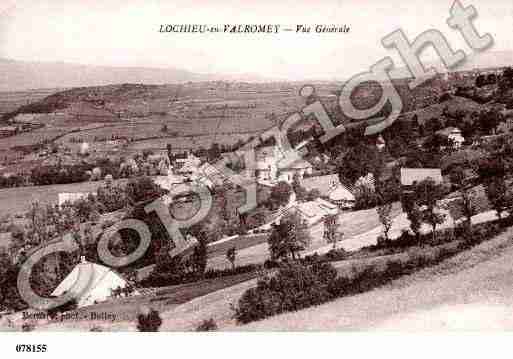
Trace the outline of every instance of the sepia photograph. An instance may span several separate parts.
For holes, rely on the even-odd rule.
[[[184,0],[2,0],[0,7],[0,333],[11,342],[0,352],[48,354],[59,348],[40,338],[62,337],[62,333],[105,332],[86,338],[108,338],[137,346],[139,332],[177,332],[200,338],[209,331],[251,338],[249,332],[298,333],[307,341],[318,333],[376,333],[505,332],[513,330],[513,2],[504,0],[274,1]]]

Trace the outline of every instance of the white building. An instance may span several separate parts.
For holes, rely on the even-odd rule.
[[[435,168],[401,168],[400,173],[401,186],[405,189],[409,189],[410,187],[420,183],[425,180],[429,179],[433,180],[437,184],[443,184],[443,178],[441,173],[441,169]]]
[[[317,190],[321,196],[326,198],[331,202],[335,204],[340,208],[352,208],[355,203],[355,197],[351,190],[341,183],[337,174],[330,174],[332,175],[318,176],[305,178],[300,181],[301,186],[308,191]]]
[[[267,146],[265,147],[257,148],[255,151],[255,157],[256,161],[255,166],[255,173],[257,180],[262,181],[273,181],[277,179],[278,170],[277,163],[280,157],[279,149],[275,146]]]
[[[348,188],[343,185],[341,185],[331,192],[329,196],[329,200],[341,208],[347,208],[345,209],[354,208],[356,200],[354,195]]]
[[[284,159],[283,152],[276,146],[267,146],[256,149],[255,153],[256,159],[256,167],[255,169],[257,181],[269,184],[275,183],[281,181],[292,183],[293,179],[296,174],[297,174],[301,180],[306,174],[312,174],[313,170],[312,164],[305,160],[301,159],[285,167],[280,167],[280,161]]]
[[[164,189],[169,190],[171,190],[173,186],[184,183],[186,179],[185,178],[185,177],[178,174],[174,174],[171,170],[167,176],[158,176],[154,178],[154,182],[158,185]]]
[[[465,139],[464,138],[460,129],[455,127],[447,127],[447,128],[437,131],[437,135],[438,134],[445,136],[450,140],[453,142],[453,147],[456,149],[462,148],[461,147]]]
[[[312,164],[305,160],[300,160],[293,163],[289,166],[285,168],[280,168],[278,178],[279,181],[284,181],[288,183],[292,183],[294,176],[297,175],[299,176],[299,179],[303,179],[306,174],[311,175],[313,172],[313,168]]]
[[[334,204],[319,198],[315,199],[317,200],[301,203],[292,208],[298,212],[309,227],[314,225],[322,221],[326,215],[335,215],[339,213],[339,208]]]
[[[386,146],[386,143],[382,135],[379,135],[379,136],[376,141],[376,146],[378,150],[380,152],[384,150]]]
[[[178,158],[176,159],[174,164],[173,164],[175,168],[178,173],[189,174],[191,174],[195,172],[201,164],[201,159],[197,157],[193,154],[190,152],[188,152],[186,157],[184,158]]]

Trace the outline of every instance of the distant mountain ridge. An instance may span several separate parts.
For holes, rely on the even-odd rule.
[[[67,63],[35,62],[29,62],[6,59],[0,59],[0,91],[14,91],[44,88],[65,88],[95,86],[124,83],[136,83],[159,84],[209,80],[212,76],[193,73],[185,70],[170,68],[123,67],[115,67],[84,65]]]
[[[513,66],[513,51],[493,51],[489,51],[477,52],[467,55],[465,59],[462,63],[448,71],[444,66],[441,60],[424,63],[424,68],[435,67],[440,72],[447,72],[470,71],[476,69],[483,69]],[[395,79],[407,78],[412,76],[408,68],[406,68],[402,62],[398,64],[399,67],[394,68],[391,73],[391,77]]]

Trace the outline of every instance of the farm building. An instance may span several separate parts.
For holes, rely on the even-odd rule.
[[[279,151],[276,146],[266,146],[255,149],[255,155],[256,163],[255,165],[256,169],[255,173],[257,180],[262,181],[274,181],[277,177],[278,170],[277,169],[277,163],[280,157]]]
[[[453,142],[454,146],[454,148],[459,149],[462,145],[465,139],[464,138],[460,129],[455,127],[448,127],[443,129],[436,132],[438,134],[446,137]]]
[[[316,200],[308,202],[297,204],[293,209],[297,211],[301,216],[308,226],[311,226],[318,223],[323,220],[324,216],[338,214],[339,210],[336,205],[325,200],[318,198]]]
[[[81,284],[87,285],[86,289],[76,294],[77,307],[83,307],[107,300],[111,295],[113,290],[126,287],[128,283],[118,274],[109,268],[98,264],[88,262],[82,257],[82,262],[77,265],[71,272],[58,286],[52,293],[52,296],[60,296],[66,293],[76,291]],[[82,275],[85,282],[79,281],[79,275]]]
[[[366,174],[368,175],[362,176],[356,180],[354,186],[357,187],[366,187],[372,190],[373,192],[375,189],[375,179],[373,173],[370,172]]]
[[[295,162],[291,165],[285,168],[280,168],[279,171],[278,180],[287,182],[288,183],[292,183],[294,176],[298,175],[300,179],[304,178],[305,174],[312,174],[313,170],[312,164],[305,160],[300,160]]]
[[[185,182],[185,177],[177,174],[175,174],[171,171],[170,170],[167,176],[158,176],[154,177],[154,182],[158,185],[164,189],[169,190],[174,186]]]
[[[301,186],[308,191],[316,190],[320,192],[321,197],[327,198],[331,202],[342,208],[350,208],[354,206],[355,201],[355,197],[350,189],[341,183],[337,174],[332,174],[330,175],[311,177],[305,178],[300,181]]]
[[[331,175],[308,177],[300,180],[300,184],[305,190],[310,191],[315,190],[319,191],[320,195],[323,197],[327,197],[338,187],[342,185],[337,174],[329,174]]]
[[[376,146],[378,150],[379,151],[383,151],[385,149],[386,145],[386,143],[384,139],[381,135],[379,135],[376,141]]]
[[[277,169],[276,164],[272,163],[269,164],[265,162],[261,161],[260,161],[256,163],[256,168],[255,173],[257,180],[262,181],[271,181],[277,178]]]
[[[187,157],[183,158],[180,158],[176,159],[176,163],[172,165],[176,168],[177,168],[177,172],[185,174],[191,174],[195,172],[201,164],[201,159],[197,157],[193,154],[188,152]]]
[[[335,204],[341,208],[350,208],[354,207],[356,199],[353,193],[345,186],[341,185],[331,192],[329,196],[329,201]]]

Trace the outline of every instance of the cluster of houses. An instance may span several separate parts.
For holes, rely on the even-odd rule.
[[[298,211],[309,225],[318,222],[327,215],[351,209],[355,206],[357,189],[363,187],[374,189],[374,179],[371,173],[360,178],[352,185],[340,182],[339,174],[315,175],[313,165],[304,159],[299,160],[284,168],[279,166],[283,157],[281,149],[275,145],[256,147],[254,168],[244,170],[241,174],[253,179],[261,186],[273,187],[282,181],[291,184],[297,178],[301,187],[309,193],[313,191],[317,194],[315,199],[308,201],[298,201],[294,194],[293,201],[286,207]],[[156,184],[167,190],[171,190],[176,186],[184,183],[199,182],[212,189],[217,186],[221,186],[230,181],[229,175],[219,167],[208,162],[189,151],[170,156],[166,153],[148,155],[142,164],[137,162],[133,159],[129,159],[121,164],[121,169],[137,172],[148,169],[147,166],[155,170],[150,172]],[[434,179],[438,184],[442,182],[441,169],[415,169],[401,168],[401,183],[405,191],[415,183],[429,177]],[[460,131],[456,128],[446,128],[443,132],[460,147],[463,140]],[[88,195],[88,193],[77,194],[69,193],[64,193],[59,196],[59,204],[69,201],[73,202]],[[381,136],[376,141],[377,148],[382,151],[386,144]],[[101,179],[101,173],[97,173],[93,170],[91,174],[92,178]]]

